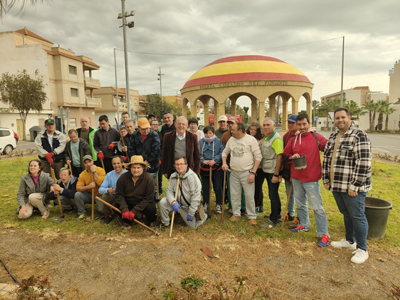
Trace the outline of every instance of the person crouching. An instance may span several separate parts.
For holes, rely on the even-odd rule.
[[[201,183],[196,173],[193,172],[188,166],[186,158],[176,158],[174,166],[176,170],[170,177],[169,183],[165,197],[160,202],[160,209],[162,226],[167,228],[170,224],[169,212],[172,211],[179,213],[184,221],[189,227],[194,228],[201,226],[207,219],[207,214],[204,214],[203,220],[196,220],[195,214],[201,203],[201,192],[202,188]],[[175,196],[178,178],[179,178],[179,185],[176,198]]]
[[[128,223],[132,222],[134,218],[138,220],[142,220],[142,216],[145,216],[148,224],[155,222],[157,217],[157,212],[156,203],[154,200],[155,184],[152,176],[146,170],[151,166],[139,155],[135,155],[131,157],[130,163],[126,165],[127,172],[121,175],[118,179],[114,198],[117,206],[121,211],[122,215],[122,219]]]

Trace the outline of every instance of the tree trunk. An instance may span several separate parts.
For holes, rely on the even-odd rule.
[[[374,129],[373,123],[372,120],[372,111],[369,111],[369,119],[370,127],[370,131],[371,133]]]
[[[372,131],[374,131],[375,122],[376,112],[373,112],[372,121]]]
[[[385,127],[385,131],[388,131],[388,126],[389,118],[389,114],[386,114]]]
[[[22,116],[21,114],[21,118],[23,122],[23,140],[27,141],[26,130],[26,122],[27,116]]]

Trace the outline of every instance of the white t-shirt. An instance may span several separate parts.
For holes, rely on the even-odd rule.
[[[54,150],[53,147],[53,139],[54,135],[53,134],[51,135],[47,134],[49,143],[52,149]]]

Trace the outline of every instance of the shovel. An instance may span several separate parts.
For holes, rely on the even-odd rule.
[[[63,222],[64,220],[64,215],[62,205],[61,203],[59,194],[57,194],[57,199],[60,210],[60,218],[58,218],[51,221],[53,222]],[[57,179],[56,179],[54,170],[51,166],[51,175],[53,180],[56,185],[57,183]]]

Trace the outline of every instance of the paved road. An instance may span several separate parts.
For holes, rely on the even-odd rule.
[[[400,135],[396,134],[386,134],[370,133],[368,135],[371,140],[372,147],[372,151],[375,152],[385,154],[387,153],[389,155],[394,156],[398,155],[400,158]],[[327,138],[330,136],[330,132],[319,132],[319,133]]]
[[[398,155],[400,158],[400,135],[392,134],[382,134],[370,133],[369,136],[371,140],[372,144],[372,151],[385,154],[386,153],[389,155],[394,156]],[[35,144],[32,142],[20,141],[17,145],[17,150],[22,150],[26,151],[29,147],[35,149]],[[330,132],[325,131],[318,132],[327,138],[330,136]]]

